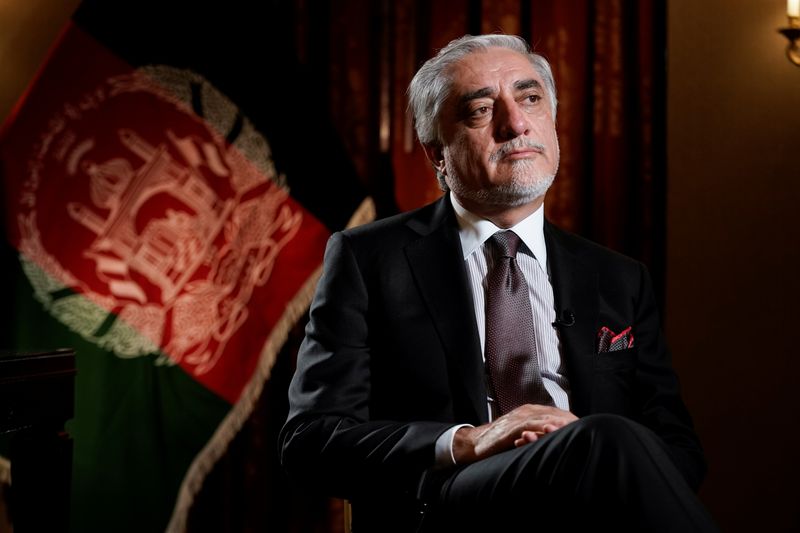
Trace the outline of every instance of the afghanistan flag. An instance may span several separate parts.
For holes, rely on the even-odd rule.
[[[157,3],[85,2],[65,29],[33,83],[0,131],[0,169],[3,178],[4,224],[13,264],[5,283],[14,285],[4,348],[37,349],[74,346],[77,358],[75,418],[68,427],[74,442],[71,524],[73,531],[182,531],[193,499],[205,477],[252,410],[288,332],[308,306],[329,232],[372,216],[351,166],[340,147],[325,112],[325,87],[293,63],[291,22],[276,4],[188,4],[167,9]]]

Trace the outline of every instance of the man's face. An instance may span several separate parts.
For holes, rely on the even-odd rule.
[[[447,184],[468,209],[513,207],[528,204],[542,197],[552,182],[558,168],[559,151],[550,99],[541,77],[525,56],[506,48],[491,48],[486,51],[469,54],[449,68],[452,84],[450,94],[443,107],[440,117],[442,144],[440,151],[432,150],[440,159],[433,163],[444,173]]]

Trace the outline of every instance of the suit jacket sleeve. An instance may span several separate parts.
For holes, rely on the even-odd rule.
[[[701,446],[692,426],[691,418],[681,397],[678,379],[672,367],[671,360],[660,326],[660,318],[649,275],[644,266],[638,263],[639,268],[640,292],[637,299],[635,328],[638,356],[637,373],[637,394],[641,407],[641,415],[643,423],[655,431],[667,445],[674,462],[689,484],[696,490],[699,486],[705,474],[705,462]]]
[[[411,494],[416,490],[420,475],[434,462],[434,442],[451,424],[442,422],[375,420],[371,416],[371,361],[373,348],[369,324],[370,300],[365,276],[346,234],[336,233],[329,241],[324,260],[324,268],[311,309],[305,338],[299,352],[297,369],[289,390],[290,410],[288,419],[281,433],[283,465],[293,479],[311,484],[328,494],[351,499],[361,491],[391,484],[391,490]]]

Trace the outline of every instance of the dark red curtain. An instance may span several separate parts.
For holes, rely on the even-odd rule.
[[[318,87],[318,98],[306,103],[331,118],[381,216],[420,206],[440,196],[436,180],[415,138],[405,99],[406,86],[421,63],[454,38],[467,33],[507,32],[521,35],[552,63],[559,99],[557,123],[561,148],[561,168],[546,201],[547,216],[558,225],[644,261],[651,269],[657,291],[663,294],[665,231],[665,2],[654,0],[272,0],[276,19],[265,23],[265,31],[280,31],[286,44],[285,54],[294,56],[305,81]],[[275,439],[286,410],[286,389],[293,367],[293,356],[302,333],[300,327],[276,367],[262,399],[265,408],[256,412],[206,483],[192,513],[190,531],[249,531],[338,532],[342,530],[341,503],[290,487],[278,466]],[[308,135],[295,142],[321,142],[313,124],[306,124]],[[296,79],[275,79],[290,92]]]

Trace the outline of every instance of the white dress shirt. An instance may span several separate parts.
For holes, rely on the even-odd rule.
[[[569,383],[564,371],[560,355],[560,344],[556,328],[552,325],[556,318],[553,291],[549,278],[547,264],[547,252],[543,232],[545,207],[541,206],[538,210],[511,228],[520,238],[522,242],[517,254],[517,263],[528,285],[533,319],[537,356],[544,385],[559,409],[569,410]],[[482,351],[484,354],[486,337],[485,316],[486,274],[493,264],[492,250],[484,244],[495,233],[504,229],[468,211],[450,194],[459,227],[459,235],[473,297],[474,309]],[[455,426],[440,436],[436,444],[436,458],[439,465],[453,464],[452,443],[455,432],[466,424]],[[487,409],[492,420],[491,407],[487,401]]]

